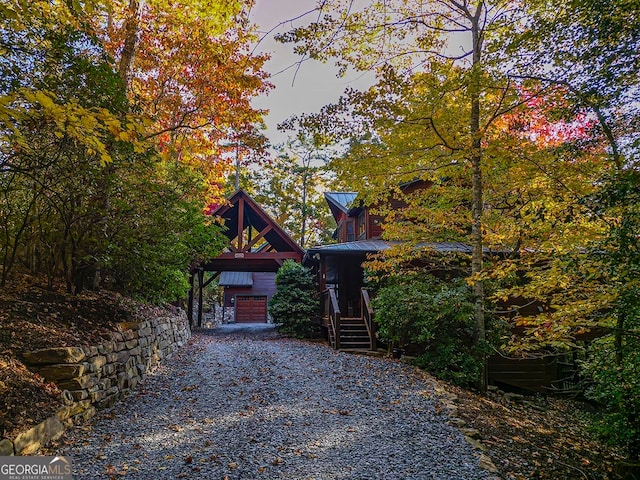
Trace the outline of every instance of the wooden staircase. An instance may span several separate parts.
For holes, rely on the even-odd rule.
[[[363,289],[363,304],[364,308],[360,317],[342,317],[337,304],[337,299],[334,291],[328,290],[323,293],[325,298],[322,319],[323,325],[327,327],[328,331],[329,342],[334,349],[349,351],[376,350],[375,324],[373,322],[373,312],[370,308],[368,294]]]
[[[341,350],[369,350],[371,342],[367,328],[363,318],[357,317],[344,317],[340,319],[340,340],[339,344]],[[332,345],[335,349],[335,334]]]

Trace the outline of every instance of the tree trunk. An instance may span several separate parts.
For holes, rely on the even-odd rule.
[[[118,67],[118,73],[124,84],[126,90],[129,85],[129,77],[135,54],[138,38],[140,15],[145,0],[130,0],[128,10],[127,18],[124,27],[124,42],[121,56]]]
[[[306,233],[307,215],[308,215],[307,208],[307,196],[308,170],[306,166],[303,174],[302,197],[302,213],[301,223],[302,221],[301,229],[300,246],[305,249],[306,239]]]
[[[471,150],[472,184],[472,275],[476,276],[480,274],[483,268],[483,241],[482,224],[483,206],[482,153],[482,135],[480,127],[480,67],[482,43],[481,30],[479,21],[482,13],[483,3],[479,2],[476,12],[472,18],[473,56],[473,63],[471,72],[470,95],[471,103],[470,126],[470,132],[472,140]],[[476,278],[473,283],[474,305],[474,312],[476,327],[476,340],[482,349],[486,338],[484,303],[484,282]],[[477,386],[480,392],[485,392],[487,387],[486,354],[479,353],[481,366]]]

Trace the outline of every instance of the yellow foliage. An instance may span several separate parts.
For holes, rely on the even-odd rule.
[[[68,138],[80,145],[84,145],[88,156],[97,156],[97,160],[103,165],[112,161],[108,146],[113,139],[132,143],[137,151],[145,151],[148,145],[138,139],[139,122],[135,116],[126,116],[124,122],[104,108],[86,108],[73,101],[66,103],[58,103],[55,95],[51,92],[22,88],[13,94],[0,97],[0,124],[4,133],[0,138],[7,143],[28,151],[32,148],[23,138],[21,125],[37,119],[48,123],[54,127],[50,132],[58,139]]]

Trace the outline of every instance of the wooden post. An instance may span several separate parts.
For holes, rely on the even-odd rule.
[[[188,291],[188,301],[187,314],[190,328],[193,326],[193,314],[194,292],[194,275],[190,273],[189,279],[189,283],[190,287]]]
[[[340,346],[341,326],[341,315],[339,311],[334,313],[335,317],[335,350],[339,350],[341,345]]]
[[[241,252],[244,250],[244,241],[243,237],[244,225],[244,199],[240,198],[238,202],[238,224],[237,229],[238,247],[238,251]]]
[[[200,327],[202,326],[203,302],[203,295],[204,271],[201,267],[198,270],[198,284],[199,288],[198,303],[198,307],[197,326]]]

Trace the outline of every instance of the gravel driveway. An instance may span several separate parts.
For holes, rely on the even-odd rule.
[[[68,432],[69,444],[62,453],[72,457],[77,478],[196,479],[398,479],[484,479],[488,475],[478,467],[478,456],[455,428],[447,425],[447,418],[429,384],[411,368],[395,361],[336,352],[325,345],[280,338],[269,326],[241,326],[237,325],[195,333],[188,345],[162,364],[128,400],[99,415],[90,427],[81,427]]]

